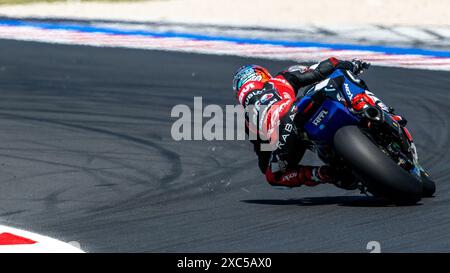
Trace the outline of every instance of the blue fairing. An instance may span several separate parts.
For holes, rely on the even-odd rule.
[[[309,138],[319,146],[332,146],[334,136],[337,130],[344,126],[351,125],[357,125],[359,122],[359,118],[350,112],[340,99],[347,101],[347,105],[351,103],[351,99],[356,95],[364,92],[364,88],[360,87],[359,80],[352,74],[342,70],[336,70],[328,79],[319,84],[315,87],[311,88],[297,105],[299,111],[302,111],[312,100],[311,96],[319,91],[327,93],[327,97],[318,110],[316,111],[305,125],[304,128]],[[334,89],[334,92],[328,91]]]
[[[328,78],[333,79],[343,77],[344,81],[342,85],[341,85],[339,89],[343,92],[340,93],[344,96],[348,103],[352,104],[351,103],[354,96],[361,93],[364,93],[365,90],[356,84],[355,85],[356,81],[361,81],[357,78],[351,73],[347,71],[343,70],[337,70]]]
[[[333,139],[335,134],[338,129],[344,126],[351,125],[355,125],[359,123],[359,119],[349,112],[345,106],[338,102],[328,99],[327,99],[319,109],[307,123],[304,127],[310,139],[314,141],[318,144],[333,144]]]

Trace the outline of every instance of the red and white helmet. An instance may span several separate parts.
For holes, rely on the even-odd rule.
[[[267,81],[272,77],[268,71],[268,70],[263,67],[256,65],[246,65],[241,67],[236,71],[236,72],[233,79],[233,90],[236,96],[241,87],[246,83],[250,81],[259,81],[263,82]]]

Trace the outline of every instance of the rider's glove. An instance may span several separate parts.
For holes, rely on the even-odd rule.
[[[363,71],[364,70],[369,68],[370,67],[370,63],[362,61],[363,60],[358,59],[354,59],[350,62],[354,65],[353,66],[352,72],[357,75],[362,73]]]

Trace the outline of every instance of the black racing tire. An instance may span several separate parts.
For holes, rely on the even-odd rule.
[[[423,183],[423,190],[422,197],[432,197],[434,194],[436,190],[436,186],[434,181],[432,181],[428,175],[422,172],[421,175],[421,176]]]
[[[419,180],[400,167],[387,155],[381,151],[379,147],[372,142],[357,126],[346,126],[339,129],[334,136],[334,145],[337,153],[343,158],[345,162],[351,166],[353,171],[365,184],[368,187],[368,191],[376,196],[386,198],[398,204],[412,204],[417,203],[421,199],[423,191],[423,183]]]

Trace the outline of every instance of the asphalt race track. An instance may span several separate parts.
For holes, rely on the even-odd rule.
[[[259,172],[250,144],[243,141],[174,141],[169,131],[176,118],[170,118],[171,108],[178,103],[193,105],[193,96],[202,96],[204,104],[234,104],[231,88],[231,76],[237,67],[248,62],[266,65],[274,72],[292,63],[231,57],[139,50],[57,45],[0,40],[0,224],[23,228],[66,241],[78,241],[84,250],[90,252],[368,252],[365,247],[369,241],[380,241],[382,252],[450,252],[450,157],[449,153],[450,73],[442,72],[373,67],[363,77],[374,92],[408,119],[410,129],[416,141],[422,163],[436,180],[438,189],[435,198],[425,199],[417,206],[393,207],[363,196],[356,191],[348,192],[326,185],[282,191],[271,188]],[[308,155],[304,162],[318,163],[314,156]]]

